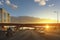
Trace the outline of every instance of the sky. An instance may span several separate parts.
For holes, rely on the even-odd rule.
[[[4,8],[7,12],[9,12],[11,16],[29,16],[33,17],[42,18],[53,19],[57,19],[57,14],[58,12],[58,17],[60,21],[60,0],[0,0],[0,8]]]

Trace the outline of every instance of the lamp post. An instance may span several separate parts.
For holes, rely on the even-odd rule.
[[[56,28],[58,33],[58,29],[59,27],[58,28],[59,24],[58,26],[59,20],[59,16],[58,11],[54,11],[55,14],[56,12],[57,20],[57,27]]]
[[[57,16],[57,25],[59,22],[59,16],[58,15],[59,15],[58,12],[59,11],[54,11],[54,13],[58,14],[56,16]]]

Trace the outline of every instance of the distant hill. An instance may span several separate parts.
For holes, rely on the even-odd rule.
[[[17,17],[11,16],[11,22],[18,23],[30,23],[39,22],[40,20],[40,18],[31,17],[27,16],[21,16]]]
[[[46,23],[57,22],[55,20],[47,19],[42,19],[34,17],[24,16],[19,16],[17,17],[11,16],[11,22],[16,23]]]

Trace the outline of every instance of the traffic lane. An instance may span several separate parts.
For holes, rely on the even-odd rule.
[[[29,36],[25,38],[26,40],[30,39],[30,40],[34,39],[32,40],[60,40],[60,36],[55,36],[55,33],[53,36],[53,33],[49,34],[42,34],[38,32],[31,30],[27,31],[31,33],[30,34]],[[57,34],[56,33],[56,35],[57,35]]]
[[[31,35],[31,30],[25,30],[27,31],[24,36],[25,37],[21,37],[20,39],[17,40],[33,40],[32,36]]]
[[[60,36],[60,33],[54,32],[47,32],[44,34],[48,35],[53,36],[51,35],[58,37]]]
[[[60,40],[60,35],[57,34],[52,32],[53,33],[49,32],[51,33],[46,33],[44,37],[48,40]]]
[[[28,35],[30,36],[25,39],[28,40],[46,40],[41,36],[39,35],[42,35],[37,32],[33,30],[29,30],[29,32],[32,34]]]
[[[45,35],[41,34],[38,32],[31,30],[26,30],[22,32],[18,32],[15,36],[10,39],[11,40],[60,40],[60,37],[56,37],[53,35],[46,35],[48,34]]]
[[[30,30],[26,30],[26,32],[19,33],[14,37],[11,39],[9,40],[46,40],[35,32],[36,31]]]
[[[60,35],[57,34],[52,32],[45,32],[45,34],[43,35],[39,35],[42,37],[46,39],[47,40],[60,40]],[[39,34],[40,34],[40,33],[39,32]]]
[[[22,38],[20,37],[24,37],[27,31],[25,30],[20,30],[22,31],[18,31],[13,37],[7,39],[10,40],[16,40]]]

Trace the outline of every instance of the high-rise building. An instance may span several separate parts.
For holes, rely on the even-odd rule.
[[[5,8],[0,8],[0,23],[10,23],[10,14],[5,10],[3,9]],[[0,30],[6,30],[7,27],[10,27],[8,26],[0,26]]]
[[[0,8],[0,23],[9,23],[10,21],[10,15],[7,11],[2,8]]]

